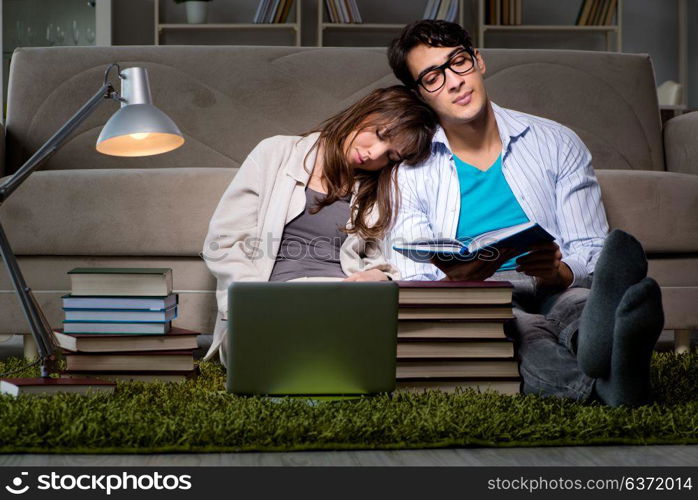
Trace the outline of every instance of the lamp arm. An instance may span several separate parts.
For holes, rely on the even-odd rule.
[[[0,205],[19,187],[33,171],[55,153],[75,129],[89,117],[92,113],[104,99],[118,99],[118,95],[111,84],[106,82],[92,98],[91,98],[52,136],[4,183],[0,187]]]
[[[42,377],[47,377],[53,369],[53,354],[57,348],[54,338],[52,329],[31,290],[26,284],[24,278],[3,228],[0,223],[0,251],[28,322],[42,362],[41,371]],[[32,172],[58,150],[68,137],[97,107],[105,99],[120,99],[114,88],[106,79],[111,65],[105,74],[105,81],[102,87],[4,183],[0,187],[0,205],[20,186]]]

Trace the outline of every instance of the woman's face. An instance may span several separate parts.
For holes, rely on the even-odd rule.
[[[383,126],[369,126],[352,132],[345,140],[344,147],[345,156],[350,167],[363,170],[372,171],[380,170],[393,163],[399,163],[403,160],[401,154],[392,138],[386,136],[387,127]]]

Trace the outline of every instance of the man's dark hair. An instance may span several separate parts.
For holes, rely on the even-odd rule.
[[[469,34],[458,24],[441,20],[418,20],[404,27],[399,37],[392,41],[388,53],[389,63],[396,77],[405,85],[410,88],[414,88],[415,84],[407,65],[407,54],[416,46],[422,44],[434,47],[459,47],[472,48],[472,41]]]

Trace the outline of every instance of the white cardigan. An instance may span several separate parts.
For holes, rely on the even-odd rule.
[[[276,136],[261,141],[248,156],[223,195],[211,219],[202,254],[211,273],[216,277],[218,313],[212,344],[204,359],[208,360],[214,355],[226,337],[228,298],[228,288],[234,281],[268,281],[275,263],[285,226],[304,211],[306,206],[305,190],[316,159],[317,148],[313,148],[319,136],[318,132],[305,137],[293,136]],[[384,257],[379,242],[365,240],[351,233],[340,248],[340,263],[343,271],[346,275],[378,268],[393,279],[399,279],[399,273]],[[369,222],[376,221],[377,215],[371,214]],[[221,352],[221,360],[225,366],[226,360]]]

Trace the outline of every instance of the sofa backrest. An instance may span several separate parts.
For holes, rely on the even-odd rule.
[[[154,103],[175,120],[187,139],[185,146],[169,154],[142,158],[113,158],[96,153],[94,146],[102,126],[117,108],[116,102],[104,103],[42,168],[46,169],[199,167],[236,168],[261,138],[279,134],[296,134],[311,128],[371,90],[396,83],[386,61],[385,49],[210,46],[124,46],[116,47],[63,47],[18,49],[11,62],[6,129],[6,149],[5,174],[13,172],[81,106],[101,86],[106,65],[117,61],[122,67],[141,66],[148,68]],[[664,170],[662,139],[653,72],[649,56],[592,52],[483,49],[487,67],[486,76],[489,94],[497,104],[557,120],[576,131],[592,151],[595,168]]]

